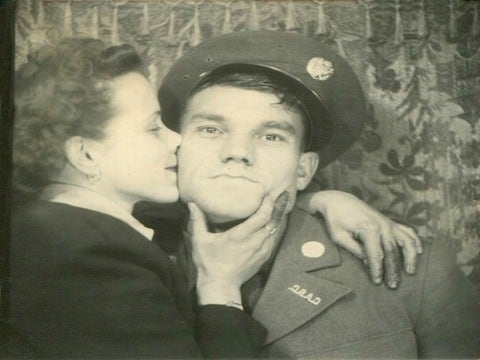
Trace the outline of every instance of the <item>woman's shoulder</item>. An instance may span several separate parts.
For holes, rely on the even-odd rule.
[[[36,224],[41,225],[46,225],[51,221],[63,219],[70,214],[71,210],[69,206],[62,204],[54,204],[48,201],[36,200],[32,200],[28,201],[15,202],[12,204],[11,219],[12,228],[19,228]]]
[[[71,205],[41,200],[37,200],[28,202],[16,204],[12,207],[11,222],[12,237],[21,236],[29,237],[44,234],[48,234],[50,239],[56,236],[63,237],[83,237],[84,239],[93,238],[97,235],[103,237],[110,233],[121,234],[132,237],[137,233],[131,230],[130,227],[118,219],[106,214],[83,208],[77,207]]]
[[[50,258],[59,256],[63,259],[88,254],[88,256],[98,256],[102,254],[106,256],[115,256],[119,254],[140,255],[145,258],[148,254],[158,254],[159,247],[146,239],[138,232],[122,221],[109,215],[94,211],[65,204],[39,200],[29,203],[23,204],[12,209],[10,239],[12,254],[46,254]]]
[[[77,207],[66,204],[42,200],[33,200],[35,201],[21,202],[13,204],[12,209],[12,224],[21,223],[39,224],[48,225],[52,222],[57,223],[64,223],[70,220],[73,220],[77,222],[82,220],[82,218],[94,217],[101,220],[103,214],[96,213],[90,210]]]

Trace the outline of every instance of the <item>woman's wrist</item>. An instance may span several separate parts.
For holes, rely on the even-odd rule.
[[[325,216],[331,203],[350,197],[356,197],[353,195],[342,191],[334,190],[325,190],[321,191],[302,194],[302,196],[299,200],[298,205],[303,209],[309,213],[312,214],[320,213]]]
[[[240,309],[242,305],[240,287],[232,284],[233,283],[220,280],[212,280],[204,281],[199,279],[197,282],[197,289],[198,303],[201,305],[207,305],[212,304],[225,305],[239,308]]]
[[[328,198],[328,194],[329,190],[314,192],[303,193],[297,197],[297,206],[306,211],[310,214],[315,214],[319,212],[323,214],[326,208]]]

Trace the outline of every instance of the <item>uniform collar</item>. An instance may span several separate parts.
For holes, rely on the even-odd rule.
[[[298,270],[308,272],[341,265],[342,260],[337,246],[332,242],[318,219],[297,208],[290,213],[286,232],[281,245],[281,254],[278,254],[276,261],[287,261],[290,266],[298,268]],[[307,257],[302,250],[303,245],[308,242],[320,243],[324,248],[324,253],[317,257]],[[282,259],[287,253],[289,258]]]
[[[312,217],[299,208],[296,208],[289,214],[288,223],[272,259],[268,261],[268,273],[276,262],[284,264],[293,271],[302,272],[308,272],[341,265],[342,260],[337,247],[325,233],[317,218]],[[185,240],[180,248],[180,257],[184,258],[188,269],[188,276],[190,280],[190,286],[194,287],[196,276],[196,271],[191,259],[191,245],[190,234],[185,228],[182,235]],[[321,257],[313,258],[304,256],[301,250],[303,244],[309,241],[317,241],[322,243],[325,247],[325,251]]]
[[[41,198],[48,201],[65,204],[94,211],[109,215],[118,219],[130,226],[149,240],[153,238],[154,231],[144,226],[127,211],[123,210],[121,206],[109,199],[91,190],[73,185],[67,184],[50,184],[41,192]]]
[[[274,263],[270,276],[253,312],[253,317],[259,321],[268,331],[268,337],[265,344],[269,344],[286,335],[319,315],[324,311],[334,305],[341,299],[351,292],[350,288],[342,284],[330,280],[322,276],[322,269],[337,267],[343,262],[337,246],[328,238],[325,225],[322,221],[298,209],[294,209],[290,215],[286,233]],[[303,251],[304,247],[308,242],[324,248],[321,256],[309,257],[307,252]]]

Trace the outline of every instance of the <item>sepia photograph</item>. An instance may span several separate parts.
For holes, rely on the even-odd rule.
[[[480,0],[0,0],[0,112],[1,140],[0,357],[7,359],[160,359],[227,358],[364,359],[479,359],[480,351]]]

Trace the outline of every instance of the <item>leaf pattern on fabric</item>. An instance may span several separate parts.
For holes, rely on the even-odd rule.
[[[76,1],[18,0],[17,5],[16,30],[16,67],[24,61],[28,53],[46,44],[54,44],[66,35],[99,37],[108,43],[132,43],[147,61],[151,81],[157,86],[168,69],[184,51],[206,39],[226,32],[259,29],[293,31],[317,38],[344,56],[355,69],[372,105],[372,115],[361,137],[348,152],[317,174],[315,181],[323,187],[350,191],[397,221],[414,226],[424,238],[448,243],[466,272],[480,283],[480,241],[479,237],[480,163],[479,119],[480,115],[480,1],[446,0],[279,1],[215,0],[194,1],[88,0]]]

